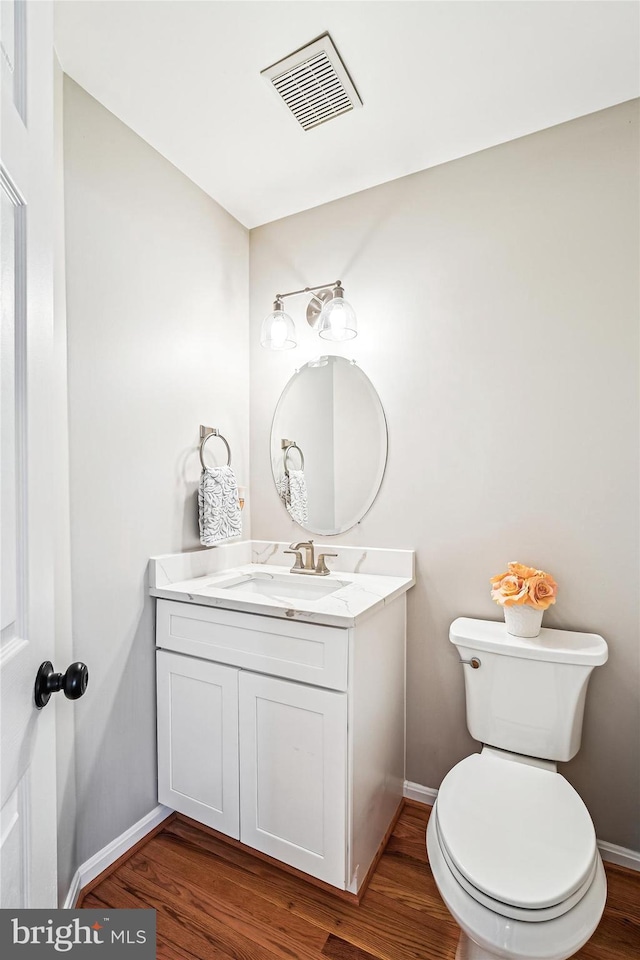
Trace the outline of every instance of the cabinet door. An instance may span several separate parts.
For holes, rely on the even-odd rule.
[[[238,669],[163,651],[157,651],[158,771],[158,794],[160,802],[238,840],[239,834],[238,723]]]
[[[240,678],[240,745],[241,841],[324,881],[344,889],[346,878],[346,804],[347,724],[346,694],[326,690],[242,671]]]

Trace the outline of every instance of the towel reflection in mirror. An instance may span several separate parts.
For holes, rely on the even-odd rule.
[[[304,470],[304,455],[294,440],[281,439],[281,447],[283,451],[282,466],[282,474],[276,477],[276,486],[279,496],[292,519],[301,526],[308,522],[308,499],[307,488]],[[299,455],[300,465],[298,469],[292,468],[290,458],[294,449]]]

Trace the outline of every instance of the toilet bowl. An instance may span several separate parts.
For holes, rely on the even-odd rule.
[[[580,747],[586,693],[591,671],[607,661],[607,645],[600,635],[545,629],[535,639],[509,636],[503,623],[460,618],[451,625],[450,640],[456,647],[464,670],[467,722],[471,735],[483,744],[482,752],[466,758],[452,768],[442,782],[427,828],[427,849],[434,880],[449,911],[461,928],[456,960],[567,960],[592,936],[600,920],[606,902],[606,878],[596,842],[595,829],[583,801],[557,769],[556,762],[571,760]]]
[[[472,755],[455,766],[443,781],[427,827],[427,844],[430,866],[443,900],[462,930],[456,960],[567,960],[591,937],[599,922],[606,901],[606,881],[591,819],[580,797],[552,765],[485,747],[481,754]]]

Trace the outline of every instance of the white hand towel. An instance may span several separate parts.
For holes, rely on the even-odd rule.
[[[288,474],[284,474],[276,479],[276,487],[278,495],[283,503],[288,509],[290,502],[290,491]]]
[[[308,522],[308,503],[306,481],[303,470],[289,470],[289,498],[286,504],[289,514],[298,524],[303,525]]]
[[[228,466],[211,468],[207,467],[202,471],[198,493],[200,540],[203,545],[208,546],[242,535],[241,511],[239,506],[237,481],[233,470]]]

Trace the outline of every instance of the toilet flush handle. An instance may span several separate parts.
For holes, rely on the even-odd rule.
[[[478,669],[481,665],[481,660],[475,656],[470,659],[465,660],[460,658],[460,663],[467,664],[471,665],[473,669]]]

